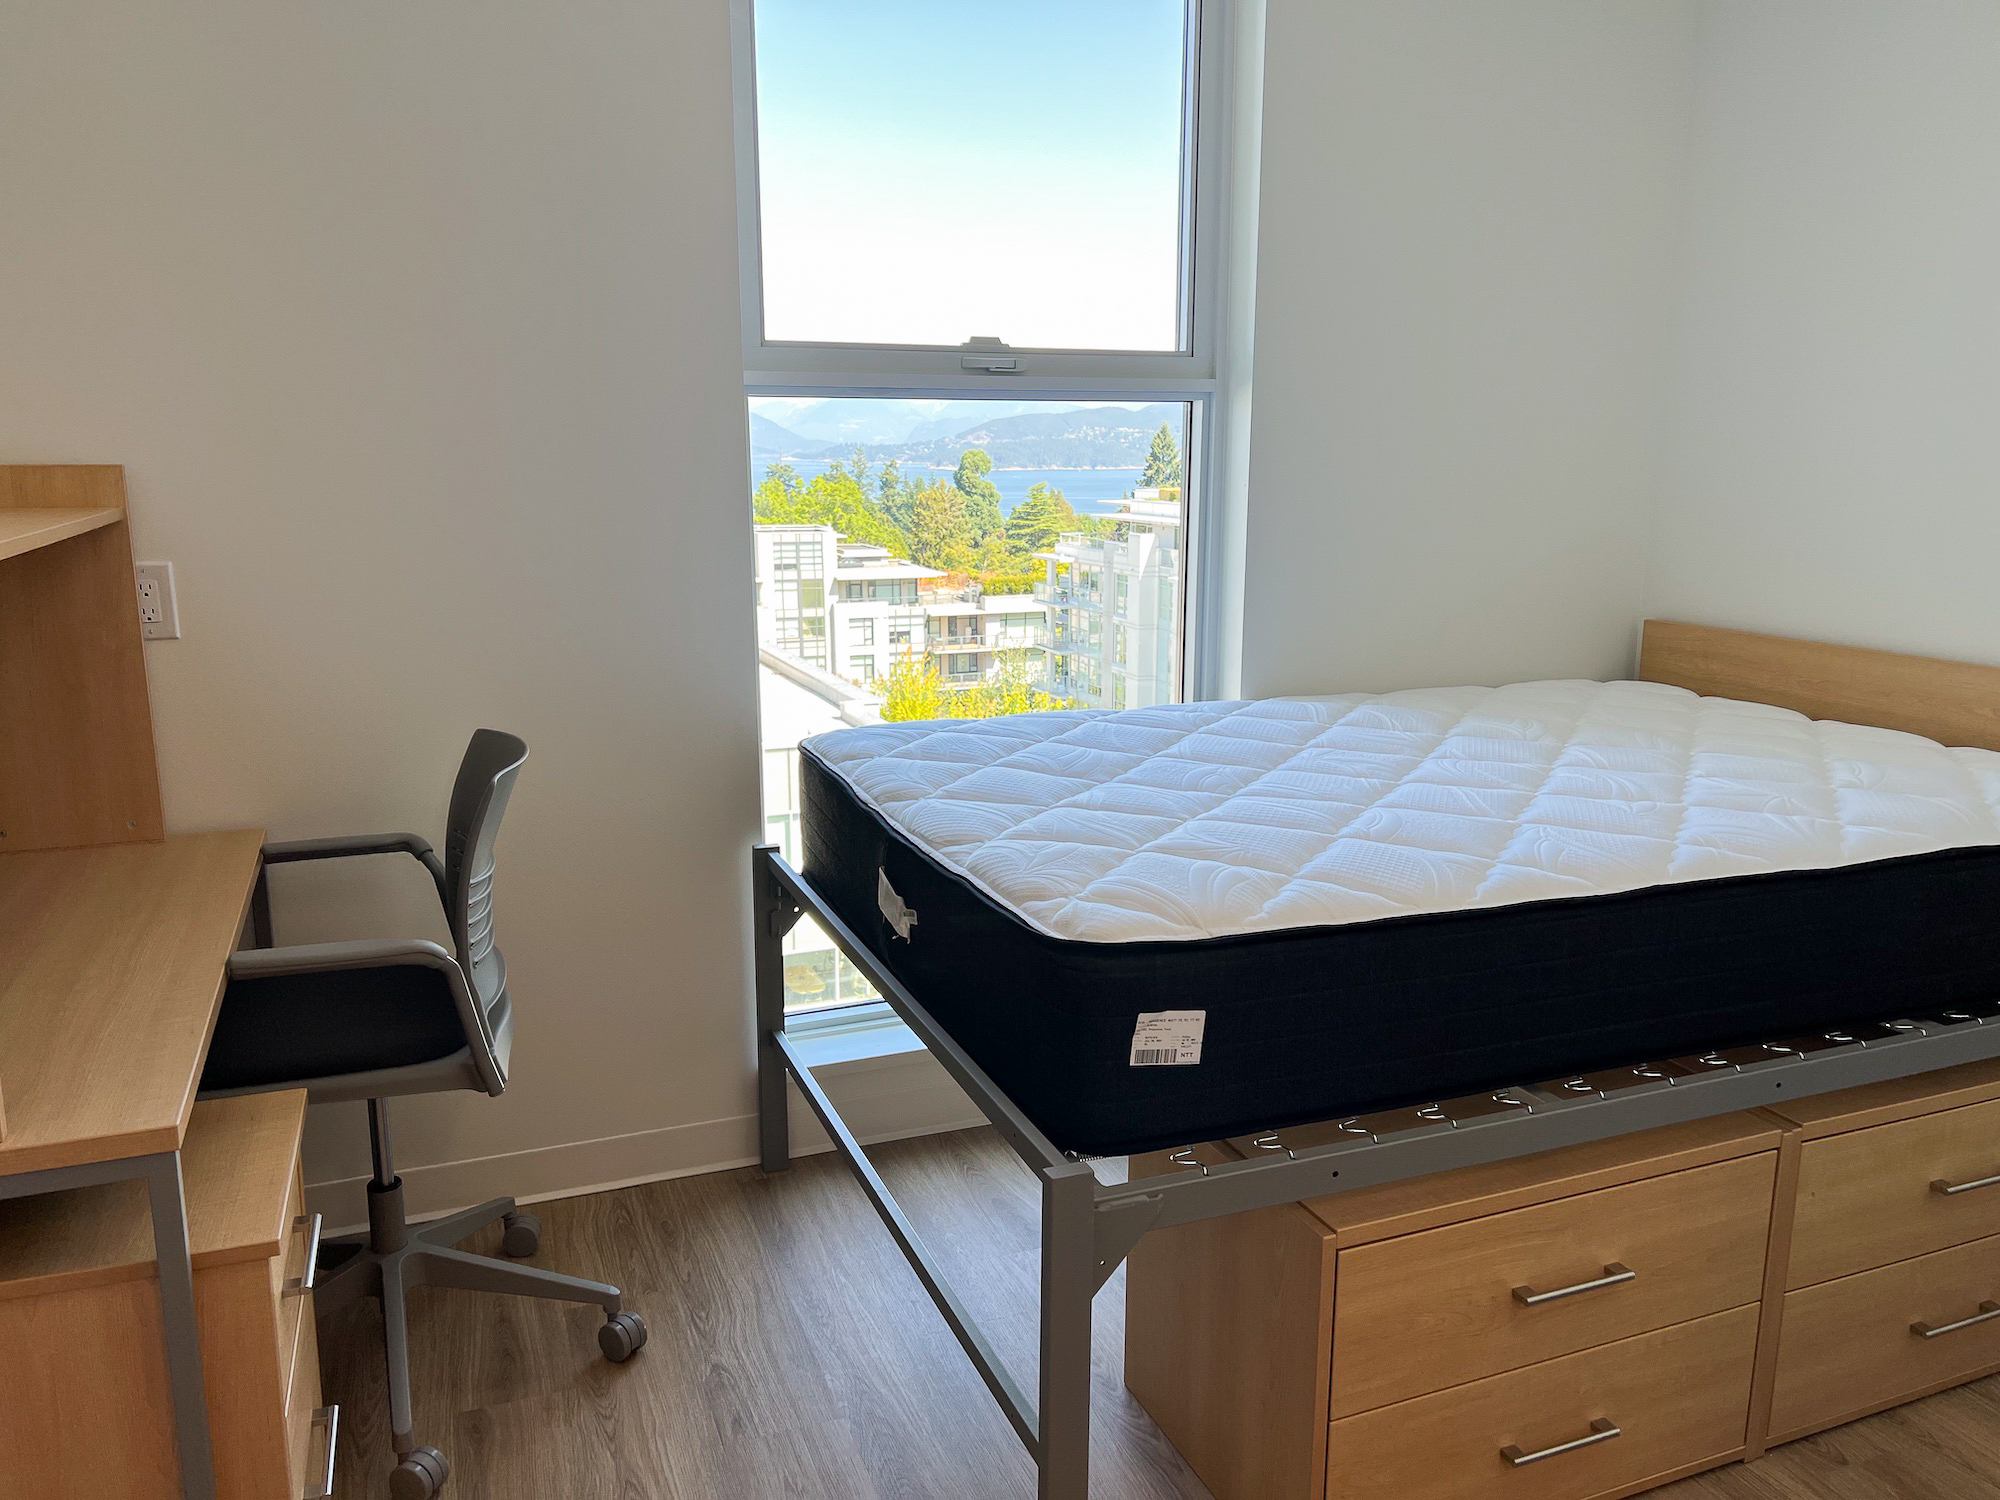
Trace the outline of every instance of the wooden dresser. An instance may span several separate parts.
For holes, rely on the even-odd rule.
[[[0,1202],[0,1391],[0,1500],[62,1500],[116,1495],[122,1500],[165,1500],[180,1493],[151,1229],[144,1184],[119,1182]],[[195,1105],[183,1151],[197,1305],[219,1500],[293,1500],[330,1494],[332,1415],[322,1412],[309,1268],[316,1257],[315,1223],[304,1211],[299,1157],[306,1095],[300,1090]]]
[[[1220,1500],[1462,1500],[1520,1495],[1543,1500],[1613,1500],[2000,1369],[2000,1063],[1985,1063],[1809,1101],[1159,1232],[1142,1241],[1130,1260],[1126,1382]],[[1147,1157],[1135,1175],[1182,1169]],[[1219,1144],[1199,1149],[1212,1162],[1232,1153]]]
[[[1783,1175],[1797,1181],[1779,1225],[1782,1329],[1769,1405],[1767,1444],[1778,1444],[2000,1370],[2000,1063],[1984,1063],[1794,1103],[1774,1112],[1794,1127],[1785,1141]]]

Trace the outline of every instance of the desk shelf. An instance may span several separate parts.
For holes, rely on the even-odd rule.
[[[31,507],[0,511],[0,560],[11,558],[112,524],[124,518],[122,507]]]

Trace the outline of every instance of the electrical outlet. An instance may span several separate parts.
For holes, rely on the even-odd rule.
[[[146,640],[179,639],[180,633],[172,564],[168,562],[143,562],[135,566],[142,638]]]

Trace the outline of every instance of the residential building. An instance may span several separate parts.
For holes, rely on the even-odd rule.
[[[780,523],[755,526],[755,581],[759,644],[764,648],[863,685],[882,679],[899,655],[926,650],[927,634],[922,588],[944,574],[894,556],[884,546],[845,541],[831,525]]]
[[[1180,491],[1147,488],[1121,503],[1112,536],[1064,533],[1050,552],[1038,554],[1046,573],[1035,594],[1047,617],[1046,690],[1087,707],[1136,708],[1174,701],[1180,696],[1178,611],[1184,571],[1184,530]]]
[[[982,680],[997,670],[1008,652],[1026,652],[1030,677],[1042,678],[1047,637],[1046,612],[1042,601],[1031,594],[985,595],[974,585],[955,599],[935,592],[925,607],[927,619],[927,649],[947,684],[964,685]]]

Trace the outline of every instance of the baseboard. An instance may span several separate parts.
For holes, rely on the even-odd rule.
[[[402,1167],[407,1209],[413,1218],[434,1217],[505,1195],[527,1204],[751,1165],[758,1161],[756,1116],[742,1115],[463,1161]],[[859,1139],[867,1144],[973,1127],[987,1122],[929,1053],[918,1052],[813,1070]],[[357,1232],[366,1222],[365,1176],[307,1184],[308,1208],[324,1217],[328,1234]],[[791,1112],[793,1153],[808,1156],[833,1149],[830,1141],[794,1087]]]

